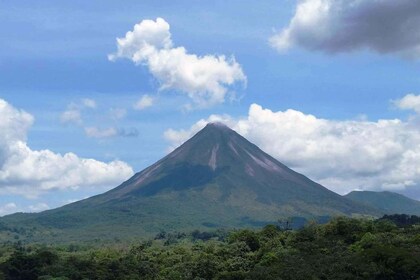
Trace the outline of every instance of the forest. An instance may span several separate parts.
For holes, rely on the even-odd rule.
[[[258,230],[245,229],[226,231],[202,232],[197,230],[189,233],[172,232],[172,233],[161,232],[151,239],[133,244],[115,243],[100,247],[80,244],[53,245],[39,244],[3,244],[0,249],[0,279],[26,280],[103,279],[189,279],[193,280],[206,279],[232,280],[251,279],[420,279],[420,217],[403,215],[389,215],[377,220],[337,217],[325,224],[310,223],[301,229],[293,230],[284,222],[273,225],[268,225]]]

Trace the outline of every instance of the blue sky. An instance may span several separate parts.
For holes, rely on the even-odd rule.
[[[345,15],[333,16],[335,5],[348,10],[348,14],[360,16],[365,11],[389,11],[386,5],[361,4],[355,8],[349,8],[340,0],[320,18],[307,14],[298,14],[297,7],[307,4],[314,12],[328,4],[329,0],[285,1],[122,1],[9,1],[0,1],[0,96],[11,108],[29,113],[35,119],[20,139],[33,151],[48,150],[56,154],[73,153],[79,157],[107,163],[117,160],[124,163],[125,173],[85,185],[79,182],[60,188],[61,183],[56,177],[53,184],[41,188],[38,182],[15,184],[9,179],[0,180],[0,215],[16,211],[34,211],[54,207],[107,190],[131,174],[129,168],[136,173],[164,156],[171,147],[180,143],[202,126],[199,120],[222,119],[236,130],[285,163],[338,192],[345,193],[353,189],[392,190],[419,199],[420,157],[418,121],[420,82],[420,66],[417,59],[418,35],[408,28],[405,35],[397,28],[377,35],[403,43],[394,45],[372,39],[380,24],[373,19],[367,23],[372,26],[372,33],[349,31]],[[169,26],[173,48],[183,46],[189,54],[234,57],[247,81],[237,78],[232,85],[224,85],[229,95],[234,91],[237,99],[230,101],[227,97],[209,105],[201,106],[179,87],[173,86],[165,90],[159,89],[165,81],[151,70],[149,60],[136,65],[131,57],[120,56],[112,62],[107,55],[118,52],[116,38],[122,38],[138,24],[147,19],[155,21],[161,17]],[[294,131],[283,132],[287,121],[322,127],[321,132],[312,132],[311,128],[301,128],[308,133],[294,138]],[[369,161],[368,153],[372,152],[375,168],[360,170],[358,161],[345,161],[343,155],[358,154],[350,149],[358,150],[363,161]],[[371,131],[371,126],[376,127],[372,136],[379,140],[361,148],[346,144],[352,139]],[[290,144],[305,139],[315,142],[337,134],[342,134],[320,151],[310,147],[310,141],[298,146]],[[408,161],[418,169],[405,176],[386,177],[390,168],[385,161],[403,170]],[[408,15],[395,13],[393,24],[404,26],[404,18],[420,19],[419,10]],[[145,94],[154,100],[152,105],[140,111],[133,107]],[[80,114],[81,121],[63,121],[63,112],[74,109]],[[310,27],[298,24],[306,19],[324,28],[320,36]],[[95,137],[86,132],[86,127],[103,131],[112,128],[110,134]],[[253,113],[262,115],[266,109],[265,119],[251,119],[251,104],[258,104]],[[290,45],[286,48],[269,42],[273,36]],[[380,126],[379,120],[397,120],[403,124]],[[251,129],[258,125],[254,122],[267,124],[267,131]],[[269,150],[274,139],[282,144],[280,148]],[[351,170],[351,180],[343,174],[346,166]],[[383,143],[387,151],[371,151]],[[330,163],[316,169],[317,160]],[[288,27],[290,32],[287,38],[281,35]],[[409,6],[409,1],[401,1],[400,7]],[[94,106],[86,106],[85,100],[93,101]],[[338,44],[331,38],[344,37]],[[191,110],[185,109],[185,104],[192,104]],[[275,125],[274,133],[266,133]],[[307,122],[312,115],[316,122]],[[403,99],[411,93],[412,99]],[[88,176],[101,176],[93,173]]]

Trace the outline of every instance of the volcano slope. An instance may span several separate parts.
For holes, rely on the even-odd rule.
[[[290,169],[226,126],[219,123],[210,123],[190,139],[158,162],[138,173],[119,186],[105,193],[55,209],[33,214],[19,213],[0,218],[0,238],[7,239],[14,235],[35,241],[67,242],[85,240],[121,238],[131,238],[135,236],[149,236],[161,231],[189,231],[195,229],[207,230],[221,227],[226,228],[258,226],[288,217],[303,217],[308,218],[322,216],[353,215],[357,214],[380,215],[380,211],[341,196],[312,181],[306,177]]]

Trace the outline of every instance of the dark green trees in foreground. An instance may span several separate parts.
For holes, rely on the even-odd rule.
[[[171,234],[161,233],[156,239],[126,248],[116,244],[111,247],[98,249],[88,249],[75,245],[64,247],[16,246],[12,248],[3,246],[1,253],[1,278],[8,279],[178,279],[340,279],[420,279],[420,227],[418,218],[399,215],[373,221],[343,218],[337,218],[324,225],[312,224],[296,231],[285,230],[273,225],[268,225],[259,231],[243,230],[230,232],[202,233],[196,231],[191,234]],[[398,226],[393,221],[405,221]]]

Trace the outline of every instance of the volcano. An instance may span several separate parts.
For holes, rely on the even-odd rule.
[[[159,161],[135,175],[119,186],[105,193],[55,209],[33,214],[16,214],[5,217],[0,220],[5,228],[20,227],[27,231],[32,228],[32,236],[48,236],[62,241],[83,239],[104,238],[154,234],[160,231],[186,231],[196,229],[225,228],[257,226],[289,217],[309,217],[366,214],[378,214],[375,210],[339,195],[289,168],[272,157],[231,129],[220,123],[210,123],[190,139]]]

